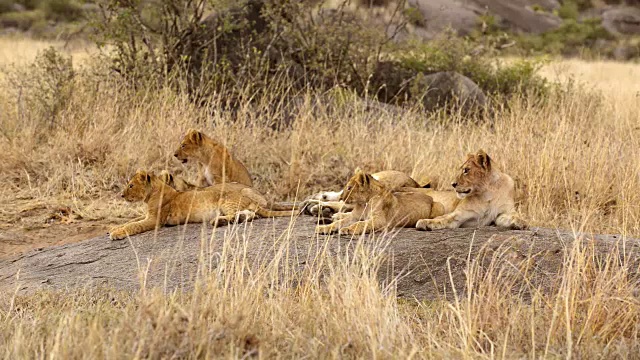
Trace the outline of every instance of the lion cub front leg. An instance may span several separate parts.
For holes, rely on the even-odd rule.
[[[351,213],[348,213],[348,216],[333,222],[327,225],[317,225],[315,232],[318,234],[330,234],[337,231],[341,228],[353,222],[354,220]]]
[[[331,217],[334,222],[348,217],[352,216],[352,214],[348,212],[340,212],[333,214]]]
[[[446,228],[452,229],[460,227],[464,222],[471,217],[466,214],[462,213],[456,210],[448,214],[431,219],[423,219],[419,220],[416,224],[416,228],[420,230],[425,230],[429,231],[433,230],[448,229]]]
[[[509,211],[511,212],[501,214],[495,219],[495,224],[500,227],[504,227],[516,230],[523,230],[528,228],[527,224],[519,215],[519,214],[514,211]]]
[[[130,236],[134,235],[155,229],[156,225],[155,219],[151,218],[145,218],[144,220],[132,222],[128,223],[124,225],[112,228],[109,232],[109,236],[111,240],[120,240]]]

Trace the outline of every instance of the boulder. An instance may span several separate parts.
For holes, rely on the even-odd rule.
[[[513,290],[526,298],[531,296],[531,288],[546,292],[557,287],[560,273],[575,241],[584,249],[592,249],[596,260],[617,254],[629,268],[629,276],[637,282],[638,274],[640,241],[619,236],[600,236],[553,229],[536,228],[524,231],[512,231],[494,227],[457,229],[423,232],[412,229],[397,229],[389,233],[361,237],[339,236],[326,237],[314,234],[317,219],[310,216],[299,216],[292,221],[288,218],[256,219],[252,223],[214,229],[197,224],[163,228],[134,236],[127,241],[109,241],[105,235],[80,242],[34,250],[8,259],[0,259],[0,290],[10,294],[28,294],[42,289],[63,291],[74,288],[105,287],[137,291],[142,284],[148,288],[163,288],[167,291],[191,288],[198,277],[232,268],[239,269],[235,264],[246,264],[246,271],[258,273],[272,262],[278,271],[273,273],[274,281],[294,283],[328,270],[332,265],[331,260],[352,261],[355,252],[367,252],[381,258],[380,268],[374,269],[383,287],[393,283],[399,296],[411,299],[452,299],[454,287],[458,296],[465,296],[468,268],[476,263],[480,270],[512,275],[517,280]]]
[[[551,13],[550,11],[559,7],[558,2],[554,0],[540,1],[518,0],[472,0],[471,2],[488,11],[488,13],[498,17],[505,26],[513,30],[529,33],[538,34],[555,29],[561,25],[562,21],[559,17]],[[536,11],[538,7],[547,11]]]
[[[465,3],[457,0],[408,0],[408,5],[420,12],[423,20],[412,29],[414,33],[422,38],[431,39],[449,28],[454,31],[459,35],[464,36],[469,34],[473,30],[479,27],[480,23],[479,15],[482,15],[482,9],[472,4]]]
[[[427,111],[432,111],[446,105],[450,105],[458,106],[466,113],[485,108],[487,104],[486,96],[477,84],[467,77],[456,72],[448,71],[450,72],[440,72],[416,77],[413,85],[414,91],[418,91],[422,92],[422,103]],[[421,94],[415,94],[417,97]]]
[[[603,12],[602,17],[602,24],[604,28],[612,34],[621,35],[631,35],[640,34],[640,8],[632,7],[615,7]]]
[[[419,11],[423,19],[410,28],[411,32],[422,38],[431,39],[446,30],[451,29],[459,35],[467,35],[481,25],[481,15],[485,14],[495,16],[500,25],[513,31],[517,31],[537,34],[554,29],[561,25],[562,20],[551,12],[560,6],[559,2],[555,0],[532,1],[526,0],[409,0],[406,5]]]

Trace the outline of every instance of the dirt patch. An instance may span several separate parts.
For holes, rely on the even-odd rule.
[[[31,250],[72,243],[88,239],[105,234],[113,224],[125,222],[125,220],[119,219],[95,217],[84,214],[63,202],[59,203],[48,203],[36,201],[28,198],[15,199],[9,203],[0,204],[0,259],[21,254]]]

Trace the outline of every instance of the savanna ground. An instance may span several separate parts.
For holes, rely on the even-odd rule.
[[[634,64],[555,59],[541,70],[549,79],[573,83],[541,103],[525,97],[510,99],[508,109],[496,111],[491,122],[471,126],[460,115],[428,117],[416,110],[389,111],[368,109],[348,94],[333,92],[334,108],[313,107],[310,94],[297,114],[292,128],[275,132],[255,104],[243,107],[234,115],[224,112],[209,113],[175,92],[134,92],[116,81],[80,82],[52,124],[34,115],[19,94],[7,91],[0,94],[0,142],[3,154],[0,163],[0,257],[30,249],[102,235],[110,225],[124,222],[142,212],[142,207],[124,203],[117,194],[136,168],[169,169],[190,175],[194,172],[171,158],[184,130],[194,126],[225,142],[254,175],[257,188],[274,200],[299,199],[319,189],[338,189],[357,165],[371,171],[386,169],[404,170],[418,180],[437,179],[441,188],[446,189],[466,153],[483,147],[518,183],[519,209],[532,225],[640,237],[640,122],[640,67]],[[525,301],[510,292],[509,279],[498,273],[482,277],[469,264],[469,285],[476,290],[460,300],[428,303],[396,300],[392,289],[381,289],[374,275],[378,259],[363,252],[351,260],[337,261],[329,277],[321,282],[311,270],[308,283],[297,286],[273,286],[274,270],[246,275],[241,261],[222,264],[188,293],[166,293],[149,289],[133,294],[107,289],[16,296],[0,295],[0,351],[5,358],[188,358],[216,356],[486,358],[627,358],[639,352],[640,306],[636,285],[627,278],[628,272],[614,256],[597,265],[589,252],[576,248],[570,251],[556,290]],[[0,39],[0,60],[13,74],[35,57],[37,51],[51,44],[26,40]],[[82,46],[65,50],[73,54],[77,72],[88,57]]]

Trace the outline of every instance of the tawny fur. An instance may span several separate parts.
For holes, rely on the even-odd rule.
[[[286,211],[299,210],[299,206],[296,204],[289,204],[271,203],[266,200],[262,194],[253,188],[244,185],[243,194],[246,196],[250,197],[259,205],[270,210]],[[164,183],[178,191],[185,191],[197,189],[203,190],[207,190],[211,187],[200,188],[188,182],[181,177],[170,173],[166,170],[162,170],[159,177]],[[214,191],[219,187],[213,187]],[[235,182],[230,184],[240,184]]]
[[[324,209],[328,209],[330,213],[347,212],[352,210],[353,206],[340,200],[343,190],[336,192],[327,191],[314,194],[305,200],[309,214],[316,216]],[[384,170],[370,175],[382,184],[388,189],[392,190],[405,187],[410,188],[419,188],[420,186],[416,181],[406,174],[402,172],[393,170]],[[361,169],[357,168],[356,171],[357,174]]]
[[[292,211],[277,211],[267,210],[268,203],[264,197],[254,189],[242,184],[234,183],[217,184],[205,189],[201,189],[179,192],[169,186],[152,173],[144,171],[138,171],[129,182],[122,195],[129,202],[144,201],[147,205],[147,213],[145,217],[137,219],[124,225],[113,228],[109,233],[111,240],[117,240],[167,225],[177,225],[187,223],[209,222],[215,225],[222,225],[236,221],[246,221],[251,220],[257,215],[261,217],[277,217],[292,216]]]
[[[184,137],[179,147],[174,154],[176,158],[184,163],[190,161],[198,164],[198,175],[197,186],[204,187],[225,182],[235,182],[249,186],[253,186],[251,177],[245,166],[238,160],[234,158],[226,147],[201,132],[191,129],[187,133]]]
[[[417,221],[425,217],[431,217],[433,199],[424,193],[412,191],[402,191],[410,188],[400,188],[395,191],[389,189],[371,175],[359,171],[351,178],[343,190],[340,200],[354,207],[350,213],[342,214],[336,214],[334,223],[317,226],[316,233],[327,234],[337,231],[341,234],[351,234],[355,235],[398,227],[414,227]]]
[[[476,227],[489,225],[493,223],[498,226],[514,229],[525,229],[527,225],[515,210],[515,189],[513,179],[508,175],[498,170],[492,163],[491,159],[482,149],[477,154],[469,154],[461,169],[460,173],[452,185],[460,201],[451,212],[433,219],[423,219],[417,222],[416,228],[423,230],[433,230],[449,228],[470,227]]]
[[[171,187],[178,191],[185,191],[192,190],[198,188],[196,185],[189,182],[180,176],[172,174],[166,170],[162,170],[158,176],[165,183]]]

